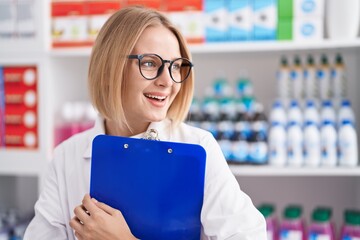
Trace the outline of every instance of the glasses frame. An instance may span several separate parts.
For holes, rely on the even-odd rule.
[[[159,77],[162,73],[164,69],[165,65],[165,63],[169,63],[170,64],[168,68],[169,73],[172,80],[176,83],[181,83],[185,81],[189,76],[194,65],[193,64],[189,59],[180,57],[173,60],[165,60],[157,54],[151,53],[147,53],[149,54],[128,55],[128,59],[136,59],[138,60],[139,70],[141,74],[145,79],[149,80],[153,80]],[[141,60],[147,56],[155,56],[159,58],[161,60],[162,64],[158,69],[156,76],[151,78],[145,77],[141,69]],[[189,63],[189,66],[190,68],[187,74],[184,78],[184,79],[180,81],[176,81],[172,75],[171,68],[175,61],[180,60],[180,59],[185,60]]]

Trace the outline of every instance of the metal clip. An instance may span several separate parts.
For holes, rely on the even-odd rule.
[[[157,130],[153,129],[150,129],[144,134],[143,139],[152,140],[154,140],[159,141],[160,139],[158,138],[158,134]]]

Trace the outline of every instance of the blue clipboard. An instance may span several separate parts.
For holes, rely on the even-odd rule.
[[[124,216],[133,234],[143,240],[186,240],[200,240],[201,224],[200,217],[203,201],[206,158],[206,152],[200,145],[150,140],[104,135],[98,135],[93,141],[91,166],[90,195],[100,201],[120,210]]]

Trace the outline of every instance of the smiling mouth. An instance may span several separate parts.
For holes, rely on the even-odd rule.
[[[146,97],[150,99],[155,100],[160,102],[164,101],[167,97],[165,96],[159,96],[148,94],[144,94],[145,96]]]

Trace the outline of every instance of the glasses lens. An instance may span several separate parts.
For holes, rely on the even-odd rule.
[[[177,82],[181,82],[185,81],[188,77],[190,73],[192,66],[191,62],[188,60],[184,58],[180,58],[178,59],[174,60],[171,66],[171,75],[174,81]]]
[[[158,56],[149,54],[150,55],[144,55],[140,60],[140,68],[142,75],[146,78],[150,80],[156,78],[158,73],[159,68],[162,66],[162,61]]]

